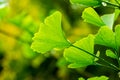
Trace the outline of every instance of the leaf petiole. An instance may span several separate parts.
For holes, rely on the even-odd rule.
[[[102,64],[96,62],[95,65],[106,67],[112,69],[116,70],[117,71],[116,69],[110,66],[109,66]]]
[[[80,50],[87,53],[88,54],[99,59],[100,60],[106,63],[112,67],[117,71],[120,71],[120,69],[116,66],[113,64],[112,64],[104,59],[95,55],[96,54],[93,54],[83,49],[73,45],[71,45],[71,46]]]

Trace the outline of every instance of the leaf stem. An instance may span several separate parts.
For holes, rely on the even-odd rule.
[[[106,67],[112,69],[116,70],[116,69],[110,66],[109,66],[102,64],[96,62],[95,65]]]
[[[72,47],[76,48],[84,52],[85,52],[90,55],[97,58],[102,61],[106,63],[110,66],[114,68],[115,70],[120,71],[120,69],[114,65],[102,58],[97,56],[96,55],[89,52],[83,49],[76,46],[72,45]]]

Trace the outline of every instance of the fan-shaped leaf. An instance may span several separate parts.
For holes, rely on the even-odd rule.
[[[98,44],[110,47],[115,48],[116,48],[115,41],[114,33],[109,27],[105,26],[103,26],[103,28],[102,26],[96,35],[95,40],[95,44]]]
[[[106,25],[105,24],[101,19],[94,9],[90,7],[88,8],[87,8],[83,11],[82,15],[82,19],[83,17],[84,21],[95,25],[99,27]]]
[[[63,33],[61,27],[61,13],[57,11],[58,12],[56,12],[50,16],[45,19],[45,22],[40,24],[40,28],[39,30],[35,35],[33,39],[33,41],[32,46],[31,46],[33,50],[38,52],[45,53],[45,52],[50,50],[54,48],[64,48],[70,46],[70,44],[65,38],[63,35]]]
[[[66,49],[65,49],[64,53],[64,57],[65,57],[67,61],[71,62],[72,63],[68,66],[71,68],[83,67],[93,64],[94,60],[94,57],[85,52],[78,49],[72,46],[70,47]],[[92,55],[94,51],[94,36],[92,35],[90,35],[86,38],[84,38],[78,41],[74,44],[73,45],[83,49],[91,53]]]

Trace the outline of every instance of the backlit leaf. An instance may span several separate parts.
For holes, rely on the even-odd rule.
[[[83,67],[93,64],[94,60],[94,57],[87,53],[76,48],[72,46],[70,47],[66,49],[65,49],[64,53],[64,57],[65,57],[67,61],[71,62],[71,63],[68,67],[72,68]],[[90,35],[86,38],[84,38],[80,40],[73,44],[73,45],[83,49],[87,51],[92,54],[93,54],[94,50],[94,36],[92,35]]]
[[[86,80],[84,78],[80,78],[77,80]]]
[[[108,80],[108,77],[104,76],[100,76],[102,77],[93,77],[86,80]]]
[[[103,26],[103,28],[102,26],[96,35],[95,40],[95,44],[98,44],[110,47],[115,48],[116,47],[115,44],[115,40],[114,33],[109,27],[105,26]]]
[[[100,55],[100,51],[97,51],[96,56],[99,57]],[[100,59],[96,58],[95,59],[94,61],[98,61]]]
[[[106,14],[102,16],[101,17],[103,21],[106,25],[112,29],[113,27],[115,15],[114,13],[110,14]]]
[[[120,10],[116,8],[115,11],[115,16],[114,20],[118,20],[117,19],[120,13]]]
[[[33,41],[32,46],[31,46],[33,50],[39,52],[44,53],[54,48],[62,48],[69,47],[70,45],[70,44],[65,38],[63,35],[62,29],[61,26],[61,13],[57,11],[57,12],[54,13],[50,16],[45,19],[45,22],[40,24],[40,28],[39,30],[35,35],[33,39]]]
[[[77,3],[82,4],[88,6],[100,6],[101,4],[100,0],[70,0],[72,4],[73,3]]]
[[[109,78],[105,76],[101,76],[99,77],[93,77],[86,79],[89,80],[108,80]],[[86,80],[83,78],[79,78],[79,80]]]
[[[106,25],[105,24],[101,19],[94,9],[90,7],[88,8],[87,8],[83,11],[82,15],[82,19],[83,17],[84,21],[95,25],[99,27]]]
[[[106,55],[112,58],[117,59],[117,56],[114,54],[116,53],[114,53],[110,50],[106,50]]]
[[[120,25],[117,25],[115,28],[115,36],[116,44],[119,48],[120,46]]]

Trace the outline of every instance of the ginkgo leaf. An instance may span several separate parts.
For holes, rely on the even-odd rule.
[[[99,77],[93,77],[86,79],[89,80],[108,80],[109,78],[105,76],[101,76]],[[80,78],[77,80],[86,80],[84,78]]]
[[[81,50],[79,50],[79,49],[72,46],[70,47],[66,49],[65,48],[64,55],[64,56],[68,62],[72,62],[71,63],[68,67],[72,68],[83,67],[93,64],[95,58],[89,54]],[[93,54],[94,50],[94,36],[92,35],[90,35],[86,38],[84,38],[80,40],[73,44],[73,45],[85,50],[92,54]]]
[[[77,3],[88,6],[100,6],[101,5],[101,1],[99,0],[70,0],[71,3]]]
[[[96,56],[99,57],[100,55],[100,51],[97,51]],[[95,57],[94,61],[98,61],[100,59],[96,58]]]
[[[85,80],[85,79],[81,77],[82,78],[77,79],[80,80]]]
[[[120,25],[117,25],[115,28],[115,36],[116,44],[119,49],[120,45]]]
[[[114,20],[118,20],[117,19],[120,13],[120,11],[117,7],[115,10],[115,15]]]
[[[113,27],[115,15],[115,13],[111,13],[113,14],[106,14],[102,16],[101,17],[101,18],[106,25],[112,29]]]
[[[115,41],[114,33],[109,27],[105,26],[103,26],[103,28],[102,26],[96,35],[95,40],[95,44],[98,44],[110,47],[115,48],[116,48]]]
[[[116,53],[114,53],[110,50],[106,50],[106,55],[114,59],[117,59],[117,56],[114,54]]]
[[[99,77],[93,77],[86,80],[108,80],[109,78],[105,76],[101,76]]]
[[[33,41],[32,46],[31,46],[33,50],[41,53],[44,53],[54,48],[62,48],[69,47],[71,45],[65,38],[62,31],[61,24],[61,13],[57,11],[45,19],[44,23],[42,23],[40,24],[40,28],[39,30],[35,35],[33,39]]]
[[[99,27],[104,26],[105,26],[105,24],[96,12],[93,8],[89,7],[90,8],[87,8],[83,11],[82,16],[82,17],[86,23],[87,22],[90,23]]]

